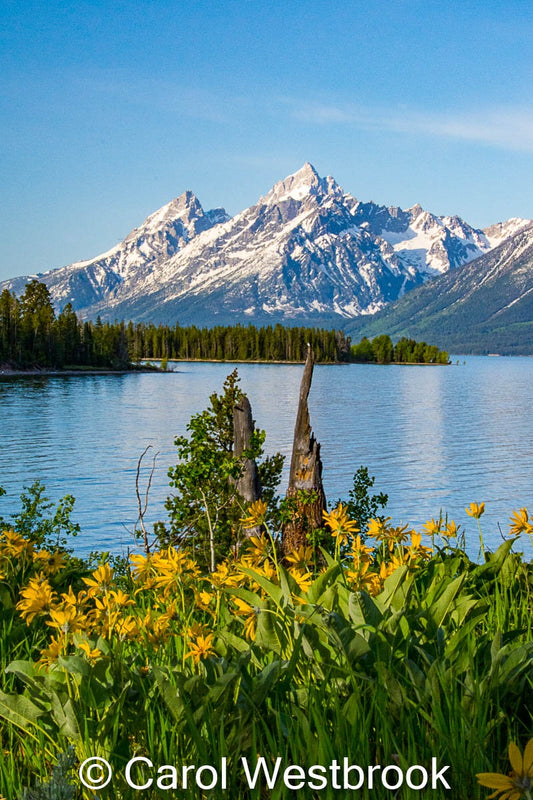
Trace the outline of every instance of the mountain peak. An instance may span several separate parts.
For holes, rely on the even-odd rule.
[[[172,200],[147,217],[140,227],[133,230],[132,235],[141,230],[145,232],[155,232],[163,227],[174,224],[177,220],[189,221],[190,219],[203,214],[202,206],[194,194],[190,191],[186,191],[176,198]]]
[[[174,206],[177,209],[188,208],[192,207],[197,208],[201,208],[201,204],[195,194],[191,190],[187,190],[173,200],[170,205]]]
[[[314,166],[309,162],[305,162],[303,166],[295,173],[288,177],[302,183],[314,183],[320,181],[320,177]]]
[[[419,203],[415,203],[414,205],[407,209],[407,212],[410,212],[413,218],[414,219],[424,212],[424,210],[420,204]]]
[[[310,161],[306,163],[296,172],[288,176],[284,179],[276,183],[264,199],[270,204],[274,204],[291,199],[297,200],[301,200],[310,195],[333,194],[338,195],[342,195],[342,190],[331,176],[322,179]]]

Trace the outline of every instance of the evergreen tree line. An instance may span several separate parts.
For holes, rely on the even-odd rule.
[[[350,360],[359,363],[427,363],[448,364],[449,356],[446,351],[441,351],[436,345],[429,345],[424,341],[418,342],[413,339],[403,337],[394,345],[389,335],[381,335],[371,340],[365,337],[357,344],[350,347]]]
[[[32,279],[19,299],[5,288],[0,295],[0,363],[23,369],[35,367],[44,368],[60,368],[68,366],[84,366],[121,369],[127,367],[130,361],[126,326],[122,323],[113,325],[108,323],[80,321],[69,302],[59,315],[55,314],[48,289],[45,284]]]
[[[253,325],[216,326],[211,328],[199,328],[195,326],[181,327],[177,324],[174,328],[140,324],[133,326],[131,322],[126,330],[133,338],[133,358],[156,358],[243,361],[251,360],[272,361],[305,361],[308,342],[312,347],[316,361],[333,363],[350,359],[350,340],[343,332],[307,327],[285,327],[279,324],[259,328]]]
[[[79,319],[69,302],[57,316],[47,286],[35,279],[26,285],[23,295],[19,298],[5,288],[0,295],[0,363],[20,368],[60,368],[75,366],[122,369],[143,359],[304,361],[308,342],[312,347],[316,361],[329,363],[355,361],[388,363],[392,361],[437,361],[446,363],[449,357],[434,347],[403,338],[395,347],[388,336],[379,336],[371,342],[364,338],[359,345],[351,346],[350,338],[342,332],[308,327],[285,327],[279,324],[263,327],[238,325],[207,328],[158,325],[141,323],[86,321]]]

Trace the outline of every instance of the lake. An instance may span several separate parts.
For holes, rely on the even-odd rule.
[[[329,500],[347,496],[355,470],[362,464],[377,478],[374,489],[390,495],[386,512],[395,521],[417,526],[442,512],[466,528],[469,553],[478,556],[477,522],[466,515],[464,508],[472,502],[486,502],[486,512],[481,521],[486,544],[496,547],[508,530],[510,511],[526,506],[533,511],[533,416],[530,412],[533,358],[462,357],[451,366],[318,365],[315,369],[310,398],[311,423],[322,448],[325,491]],[[7,518],[20,507],[18,497],[24,485],[39,479],[54,502],[67,493],[77,498],[73,518],[81,525],[82,533],[75,541],[75,550],[82,555],[96,548],[119,552],[134,544],[131,532],[137,519],[135,477],[139,456],[148,444],[158,453],[146,520],[149,524],[165,517],[164,502],[169,493],[167,468],[176,461],[174,437],[185,433],[190,415],[207,407],[210,393],[220,390],[225,377],[235,366],[228,363],[178,363],[169,374],[134,373],[116,376],[0,377],[1,483],[8,495],[0,498],[0,516]],[[249,396],[257,425],[267,431],[266,452],[280,451],[288,456],[282,489],[286,484],[302,365],[238,364],[242,388]],[[150,461],[141,473],[141,487],[147,483]],[[532,554],[527,539],[519,547]]]

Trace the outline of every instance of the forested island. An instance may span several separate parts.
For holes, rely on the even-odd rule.
[[[217,326],[207,328],[158,325],[119,321],[109,322],[81,320],[68,302],[59,314],[55,312],[47,286],[35,279],[26,285],[23,295],[19,298],[5,288],[0,295],[0,365],[19,370],[84,368],[124,370],[147,360],[197,360],[295,362],[305,361],[308,342],[318,363],[448,363],[448,353],[428,344],[403,337],[395,345],[388,335],[382,335],[370,340],[363,338],[359,344],[352,345],[350,337],[343,332],[312,327],[286,327],[279,324],[263,327],[251,325]]]

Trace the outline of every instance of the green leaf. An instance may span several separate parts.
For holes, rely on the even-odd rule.
[[[250,577],[261,586],[279,608],[283,593],[282,588],[268,580],[265,576],[250,568],[241,567],[241,571]]]
[[[0,690],[0,716],[25,731],[31,730],[32,727],[38,726],[38,722],[45,712],[23,695],[10,695],[6,694]]]
[[[54,719],[59,728],[60,733],[70,739],[82,740],[75,711],[71,697],[63,704],[57,695],[53,694],[51,700],[51,708]]]
[[[450,609],[455,598],[465,581],[467,573],[463,573],[448,584],[440,596],[429,608],[427,612],[427,618],[432,622],[432,630],[427,633],[434,633],[442,624],[446,615]]]

